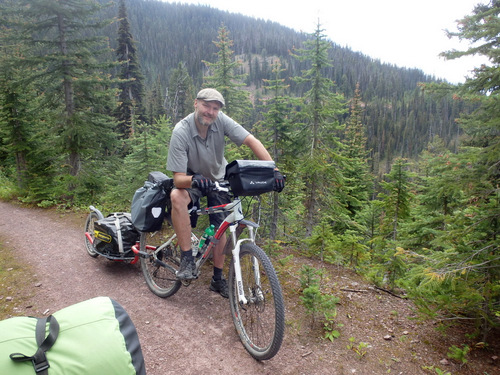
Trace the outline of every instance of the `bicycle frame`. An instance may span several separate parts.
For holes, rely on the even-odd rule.
[[[232,202],[218,206],[210,207],[197,211],[197,215],[202,215],[215,213],[230,212],[230,213],[221,224],[214,235],[215,241],[211,241],[207,249],[200,259],[196,264],[197,271],[202,266],[208,257],[216,243],[220,240],[225,232],[229,228],[233,245],[232,253],[235,271],[235,276],[238,288],[238,301],[242,304],[247,304],[248,302],[244,294],[242,277],[241,273],[239,252],[241,244],[248,241],[254,243],[255,239],[254,228],[259,228],[258,224],[248,220],[244,220],[244,216],[242,212],[242,204],[240,198],[235,198]],[[249,231],[249,238],[238,239],[236,231],[239,225],[245,225]],[[258,263],[254,260],[253,264],[256,284],[260,286],[260,276]]]

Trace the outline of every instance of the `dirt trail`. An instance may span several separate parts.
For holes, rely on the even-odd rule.
[[[124,264],[110,261],[100,257],[95,259],[88,256],[84,247],[83,227],[86,215],[82,213],[79,227],[72,216],[36,209],[27,209],[0,201],[0,235],[6,248],[13,249],[19,258],[31,265],[36,271],[36,280],[40,283],[32,302],[33,307],[20,314],[40,316],[47,311],[53,312],[70,305],[98,296],[108,296],[121,304],[131,317],[137,329],[145,359],[148,374],[208,374],[212,373],[233,374],[299,374],[302,366],[287,359],[296,356],[295,350],[285,343],[275,359],[261,363],[252,359],[243,348],[235,332],[229,312],[228,300],[208,290],[208,278],[211,273],[210,268],[204,268],[203,277],[187,288],[183,287],[176,295],[168,299],[162,299],[152,294],[145,284],[139,265]]]
[[[88,256],[84,246],[83,226],[87,214],[62,213],[51,210],[31,209],[0,201],[0,239],[5,249],[14,251],[19,261],[28,263],[36,274],[34,278],[39,286],[27,285],[34,294],[15,314],[39,316],[97,296],[108,296],[121,304],[131,317],[137,329],[149,375],[232,374],[246,375],[267,374],[313,375],[326,374],[340,375],[349,374],[436,374],[436,366],[454,374],[498,374],[498,363],[484,363],[493,355],[498,354],[498,347],[492,353],[472,352],[470,365],[461,367],[454,363],[443,364],[439,361],[446,357],[446,349],[452,344],[461,345],[451,337],[444,342],[431,325],[415,322],[411,302],[375,290],[358,276],[349,271],[335,268],[329,281],[333,293],[342,299],[338,309],[337,322],[342,324],[341,337],[333,342],[318,338],[321,333],[308,330],[308,320],[298,302],[297,293],[286,298],[287,329],[281,350],[272,360],[257,363],[245,350],[237,337],[230,315],[228,300],[208,290],[211,267],[205,267],[201,278],[169,299],[162,299],[152,294],[145,284],[139,265],[125,264]],[[281,282],[287,290],[297,290],[296,279],[285,274],[281,278]],[[354,350],[361,341],[368,344],[362,356]],[[349,339],[356,339],[355,344],[348,349]],[[0,289],[0,297],[6,292]],[[464,339],[462,333],[455,336]]]

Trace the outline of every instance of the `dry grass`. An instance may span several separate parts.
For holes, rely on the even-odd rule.
[[[36,281],[36,276],[31,268],[26,264],[20,261],[15,257],[15,253],[5,245],[6,241],[0,237],[0,320],[9,318],[13,316],[17,316],[24,313],[26,309],[31,307],[31,298],[35,295]]]

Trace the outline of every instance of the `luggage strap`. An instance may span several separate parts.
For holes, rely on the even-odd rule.
[[[120,254],[123,254],[124,252],[122,235],[121,230],[121,226],[119,217],[120,213],[114,213],[113,215],[115,219],[114,223],[116,230],[117,236],[117,240],[119,249],[118,249]]]
[[[36,325],[36,341],[39,348],[33,356],[29,356],[19,353],[13,353],[9,355],[11,359],[16,362],[32,361],[36,374],[44,375],[48,375],[48,369],[50,365],[46,357],[45,352],[49,350],[55,342],[59,333],[59,324],[54,316],[51,315],[45,318],[39,318]],[[46,324],[49,323],[49,334],[45,338],[46,330]]]

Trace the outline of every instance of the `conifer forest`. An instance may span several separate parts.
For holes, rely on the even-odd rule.
[[[475,336],[486,344],[500,324],[500,13],[500,0],[474,7],[448,36],[471,41],[470,50],[442,52],[448,60],[476,54],[486,57],[490,63],[477,67],[463,84],[455,85],[416,69],[399,68],[339,46],[325,36],[320,19],[311,33],[300,33],[279,24],[202,6],[147,0],[0,0],[0,198],[38,206],[77,209],[93,204],[106,212],[129,211],[133,194],[143,183],[150,171],[165,170],[170,135],[174,125],[193,110],[193,100],[200,87],[215,87],[225,95],[224,111],[262,141],[287,179],[284,192],[261,195],[260,240],[273,259],[280,259],[284,247],[327,264],[353,269],[376,285],[415,301],[422,316],[454,323],[466,319],[474,322]],[[227,160],[251,158],[250,150],[227,144]]]

